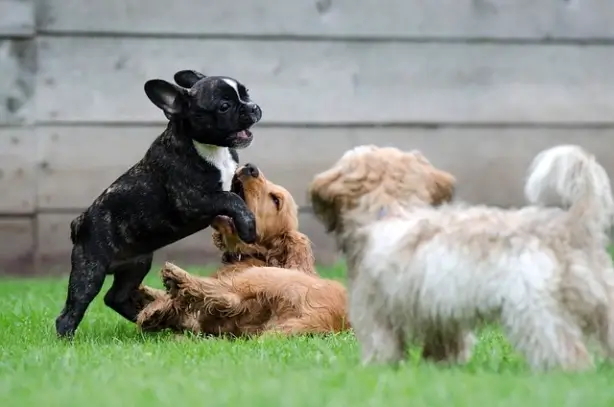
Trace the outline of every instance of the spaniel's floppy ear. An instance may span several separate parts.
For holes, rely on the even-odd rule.
[[[279,267],[284,268],[300,270],[308,274],[316,274],[315,267],[315,260],[312,249],[311,242],[307,236],[297,231],[290,231],[275,239],[271,244],[271,248],[267,256],[273,262],[277,263]]]
[[[452,200],[454,196],[456,179],[452,174],[438,169],[433,169],[431,176],[433,181],[430,191],[431,199],[431,203],[436,206]]]

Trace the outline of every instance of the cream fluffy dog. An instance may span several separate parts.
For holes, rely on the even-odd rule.
[[[424,357],[442,362],[462,362],[470,356],[474,338],[471,332],[481,322],[499,322],[511,344],[524,355],[532,368],[576,370],[591,367],[592,361],[583,341],[583,335],[595,334],[610,357],[614,357],[614,271],[606,249],[607,241],[605,230],[610,227],[614,208],[609,178],[593,156],[576,146],[560,146],[541,152],[532,162],[526,184],[527,200],[536,206],[514,209],[446,203],[452,198],[455,179],[449,174],[436,168],[418,151],[404,152],[395,148],[360,146],[346,152],[332,168],[316,176],[309,189],[316,215],[335,237],[348,262],[349,318],[361,347],[363,363],[394,363],[405,358],[407,343],[424,343]]]

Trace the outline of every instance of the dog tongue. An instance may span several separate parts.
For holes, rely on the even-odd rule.
[[[238,132],[237,132],[236,136],[239,138],[245,138],[243,139],[249,138],[247,131],[243,130]]]

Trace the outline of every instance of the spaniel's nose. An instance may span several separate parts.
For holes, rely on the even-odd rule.
[[[242,170],[243,175],[248,176],[252,176],[250,177],[257,178],[259,175],[259,169],[254,165],[250,163],[246,163],[248,164],[245,164]]]

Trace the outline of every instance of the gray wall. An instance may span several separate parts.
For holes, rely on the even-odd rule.
[[[614,2],[607,0],[489,0],[173,0],[0,0],[0,272],[29,274],[36,271],[66,271],[69,257],[68,222],[143,153],[163,127],[163,115],[145,98],[142,88],[148,77],[168,78],[179,69],[193,68],[209,74],[226,74],[244,81],[265,112],[253,146],[242,154],[242,160],[258,163],[270,179],[289,188],[304,207],[306,185],[314,174],[330,165],[345,149],[363,142],[421,149],[435,164],[454,173],[459,180],[459,196],[470,201],[506,205],[522,204],[522,177],[529,160],[539,149],[559,143],[576,142],[595,152],[612,175],[614,159],[610,146],[614,131]],[[188,262],[206,262],[217,257],[210,244],[210,231],[205,231],[163,250],[157,258]],[[320,262],[334,261],[335,249],[306,207],[301,216],[302,228],[313,238]]]

